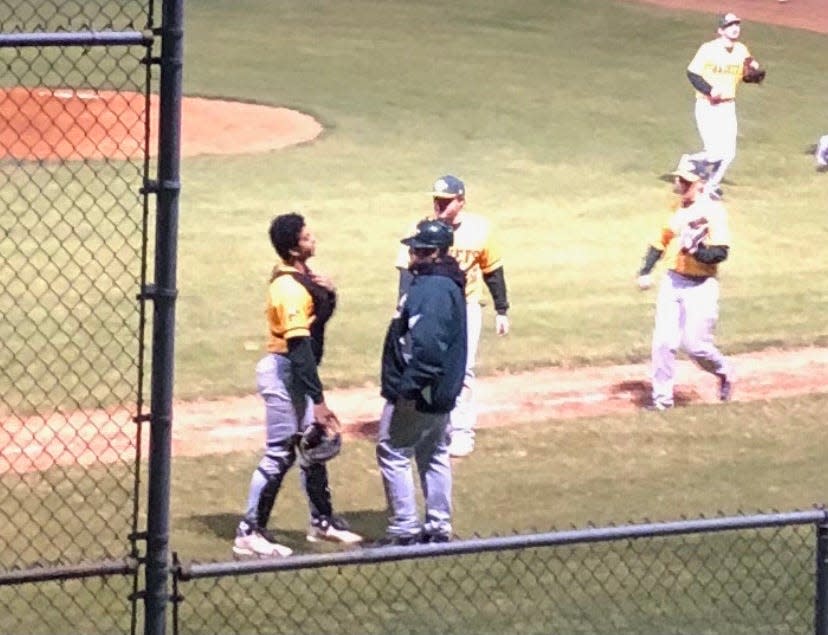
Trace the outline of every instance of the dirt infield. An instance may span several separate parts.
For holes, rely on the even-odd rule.
[[[775,24],[822,33],[828,33],[828,3],[824,0],[691,0],[623,0],[627,2],[656,5],[668,8],[710,13],[734,12],[744,20]],[[716,29],[711,25],[711,38]]]
[[[144,113],[145,97],[138,93],[65,88],[16,88],[0,91],[0,112],[4,125],[0,130],[0,158],[23,160],[139,159],[143,156],[146,119]],[[182,102],[182,156],[258,153],[271,151],[313,140],[323,131],[322,126],[312,117],[289,109],[241,102],[188,97]],[[151,157],[157,153],[157,129],[158,95],[150,95],[150,132],[148,150]]]
[[[565,369],[557,368],[480,378],[478,389],[480,428],[530,423],[542,421],[614,414],[631,415],[649,401],[649,367],[645,364]],[[0,433],[0,472],[26,473],[58,465],[127,462],[134,456],[134,425],[129,412],[121,409],[107,412],[103,410],[5,421]],[[174,407],[173,452],[176,456],[193,456],[239,451],[258,451],[263,445],[263,405],[257,394],[245,397],[178,403]],[[828,392],[828,348],[808,348],[785,351],[770,350],[732,357],[737,376],[734,401],[753,401],[788,396]],[[327,400],[342,420],[346,433],[353,435],[373,435],[382,404],[376,387],[328,391]],[[676,397],[677,405],[716,403],[717,381],[685,360],[678,367]]]

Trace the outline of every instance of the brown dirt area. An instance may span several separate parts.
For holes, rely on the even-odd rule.
[[[144,150],[145,96],[139,93],[67,88],[16,88],[0,91],[0,117],[4,124],[0,131],[0,158],[23,160],[141,159]],[[258,153],[271,151],[314,140],[324,129],[313,117],[285,108],[249,103],[192,97],[185,97],[182,103],[181,154],[185,156]],[[150,131],[148,153],[153,157],[157,152],[157,131],[158,95],[150,96]]]
[[[828,34],[828,3],[824,0],[623,0],[629,2],[655,5],[668,8],[717,14],[727,12],[735,13],[744,20],[774,24]],[[711,35],[716,29],[711,25]]]
[[[0,92],[0,112],[7,125],[0,133],[0,156],[23,160],[98,158],[134,158],[142,155],[142,95],[66,89],[12,89]],[[480,378],[478,389],[480,428],[600,415],[633,413],[648,401],[648,364],[628,365],[566,369],[554,368]],[[74,412],[27,419],[6,418],[0,430],[0,472],[24,473],[58,465],[129,461],[136,454],[131,412],[124,408],[114,411]],[[322,132],[322,126],[311,117],[283,108],[187,97],[183,106],[182,155],[264,152],[312,140]],[[262,403],[257,395],[175,404],[172,451],[179,457],[244,450],[255,451],[262,446]],[[787,351],[770,350],[732,357],[737,371],[735,402],[828,392],[828,348],[807,348]],[[827,0],[729,0],[725,6],[718,0],[671,0],[623,0],[714,13],[731,10],[745,19],[828,33]],[[329,391],[327,399],[349,434],[372,434],[382,403],[375,387]],[[716,381],[685,360],[678,365],[677,405],[716,402]],[[157,111],[157,97],[151,98],[151,118]],[[156,138],[150,139],[150,151],[154,153]]]
[[[478,379],[479,426],[483,428],[614,414],[631,415],[649,401],[648,364],[574,368],[551,368],[516,374],[499,374]],[[63,465],[129,461],[134,455],[132,413],[122,409],[115,411],[93,411],[5,421],[0,433],[0,474],[9,471],[20,473],[44,469],[55,464]],[[263,445],[263,405],[257,394],[244,397],[179,403],[174,406],[173,451],[176,456],[193,456],[234,451],[258,451]],[[732,356],[737,378],[733,401],[750,401],[828,392],[828,348],[808,348],[793,350],[771,350]],[[376,387],[327,391],[327,402],[337,412],[347,435],[373,435],[382,404]],[[717,381],[684,359],[678,365],[676,400],[679,406],[702,403],[717,403]]]

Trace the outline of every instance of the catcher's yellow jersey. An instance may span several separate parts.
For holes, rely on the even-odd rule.
[[[735,99],[737,86],[742,80],[744,60],[751,55],[748,49],[742,42],[735,42],[729,51],[722,40],[718,38],[702,44],[688,66],[687,70],[700,76],[719,92],[720,96],[724,99]],[[707,98],[696,90],[697,98],[702,99]]]
[[[730,246],[730,236],[726,209],[721,203],[702,193],[693,204],[685,208],[679,207],[672,213],[657,239],[651,244],[657,249],[664,251],[663,258],[667,263],[673,263],[669,268],[683,275],[708,277],[717,275],[717,264],[708,264],[700,262],[691,255],[682,250],[680,238],[684,230],[702,238],[701,242],[709,246]]]
[[[269,352],[284,354],[288,351],[287,340],[295,337],[310,336],[310,326],[315,319],[313,301],[307,290],[291,275],[275,275],[279,272],[294,272],[298,270],[281,263],[274,271],[273,279],[268,287],[265,312],[269,330],[266,348]]]
[[[448,253],[455,258],[466,275],[466,285],[465,290],[467,302],[483,302],[483,274],[488,274],[503,266],[500,251],[493,237],[491,224],[484,217],[461,210],[456,219],[457,224],[454,228],[454,243]],[[407,268],[409,263],[408,247],[403,246],[399,251],[395,266],[401,269]]]

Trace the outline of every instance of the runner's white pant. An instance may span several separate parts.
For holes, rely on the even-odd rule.
[[[451,414],[451,426],[452,434],[467,435],[473,438],[477,419],[477,406],[474,391],[476,382],[475,375],[475,365],[482,325],[482,308],[478,301],[469,301],[467,305],[467,357],[465,374],[462,391]]]
[[[720,185],[725,173],[735,158],[738,131],[735,101],[729,101],[713,105],[705,99],[696,99],[695,116],[698,131],[702,141],[706,160],[712,163],[720,162],[717,168],[708,181],[708,185],[711,191],[716,189]]]
[[[676,356],[679,347],[683,348],[691,359],[704,370],[719,376],[726,376],[731,372],[727,360],[714,344],[713,337],[718,316],[719,284],[715,277],[699,278],[686,277],[671,270],[664,275],[660,285],[656,305],[655,325],[652,342],[652,402],[669,408],[674,402],[674,376]]]
[[[387,534],[391,536],[413,536],[424,532],[431,535],[450,536],[452,532],[451,517],[452,475],[449,455],[447,447],[449,414],[422,413],[415,410],[413,401],[400,400],[397,405],[388,402],[384,405],[380,420],[376,455],[383,481],[388,507],[391,513]],[[415,487],[412,470],[412,457],[416,463],[425,504],[425,522],[421,523],[417,512]]]

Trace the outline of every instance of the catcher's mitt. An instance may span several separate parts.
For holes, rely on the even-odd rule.
[[[766,70],[760,66],[758,62],[752,57],[748,57],[744,60],[742,77],[744,82],[758,84],[762,83],[766,75]]]

